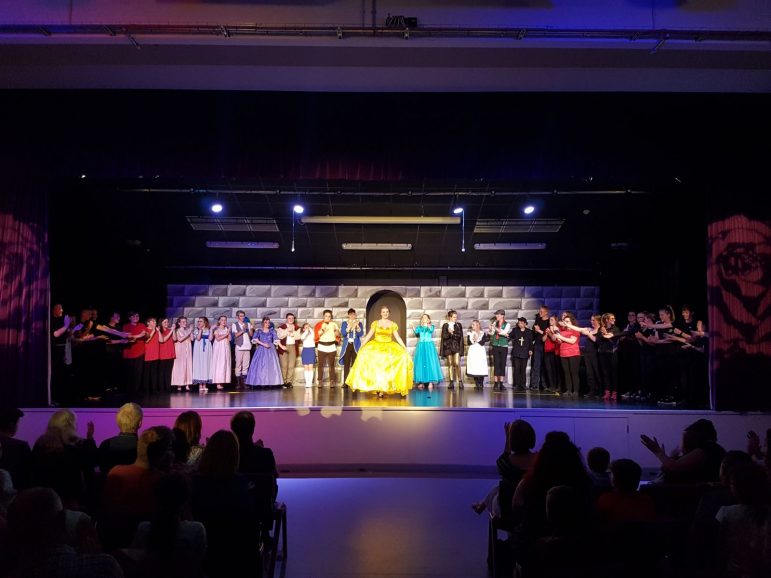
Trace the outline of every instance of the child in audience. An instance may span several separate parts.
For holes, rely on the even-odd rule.
[[[607,529],[611,529],[621,524],[627,523],[652,521],[656,514],[654,504],[651,497],[638,492],[642,471],[641,467],[633,460],[625,459],[613,460],[610,466],[612,492],[603,494],[598,498],[596,507],[599,519]]]
[[[595,493],[599,494],[611,491],[610,475],[608,471],[608,467],[610,462],[610,454],[605,448],[599,447],[595,447],[590,449],[586,456],[587,464]]]

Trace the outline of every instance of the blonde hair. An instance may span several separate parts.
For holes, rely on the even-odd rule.
[[[77,417],[70,409],[60,409],[51,416],[48,423],[46,432],[36,440],[35,447],[47,452],[61,451],[67,445],[75,443],[79,438],[76,431],[77,423]]]
[[[116,422],[121,433],[136,433],[142,425],[143,417],[143,410],[138,404],[131,402],[122,405],[116,415]]]

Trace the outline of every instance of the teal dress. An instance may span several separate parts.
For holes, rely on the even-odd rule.
[[[442,381],[442,373],[438,354],[432,338],[434,331],[434,325],[416,327],[414,331],[418,339],[414,357],[414,383],[437,383]]]

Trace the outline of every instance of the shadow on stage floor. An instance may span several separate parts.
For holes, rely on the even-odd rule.
[[[447,409],[499,409],[640,410],[660,410],[707,409],[658,405],[654,402],[641,402],[627,401],[607,402],[600,399],[583,397],[578,399],[542,392],[516,392],[510,388],[500,392],[487,388],[479,390],[472,387],[451,390],[443,386],[432,389],[412,389],[406,397],[394,394],[379,398],[373,393],[353,392],[348,388],[315,387],[309,388],[295,386],[291,388],[267,388],[250,391],[218,390],[210,387],[208,393],[191,392],[142,394],[132,399],[145,408],[287,408],[320,407],[432,408]],[[80,402],[80,407],[118,407],[129,398],[117,393],[91,402]]]

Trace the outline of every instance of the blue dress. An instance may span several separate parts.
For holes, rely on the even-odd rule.
[[[437,351],[432,338],[434,331],[434,325],[426,326],[419,326],[414,329],[415,333],[418,338],[418,342],[415,350],[414,361],[414,383],[437,383],[443,380],[440,362]]]
[[[283,384],[284,380],[282,374],[278,355],[274,346],[266,348],[261,345],[257,344],[254,354],[251,361],[245,383],[250,386],[275,386]],[[275,330],[271,328],[268,332],[264,332],[261,327],[253,333],[253,342],[259,341],[273,344],[278,338]]]

